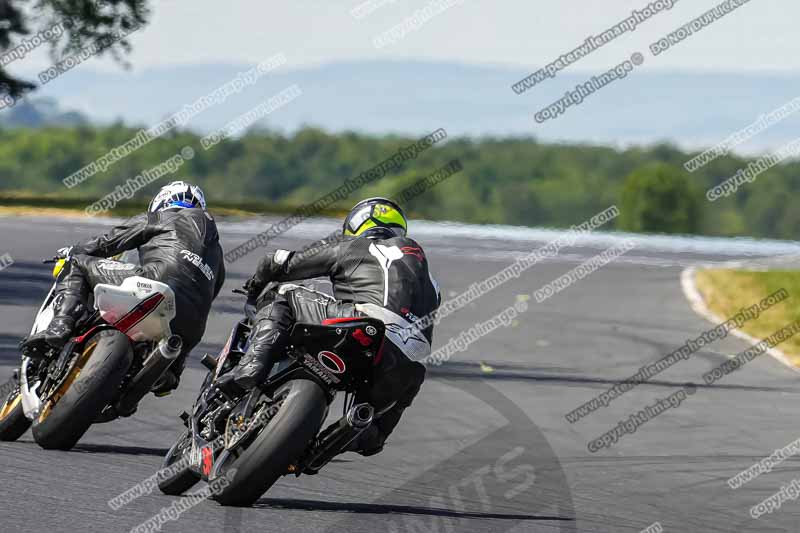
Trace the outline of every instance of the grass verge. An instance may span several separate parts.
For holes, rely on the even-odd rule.
[[[800,271],[775,270],[771,271],[755,271],[724,269],[699,270],[696,275],[696,285],[708,308],[720,318],[725,319],[732,316],[742,308],[750,306],[782,288],[789,292],[789,298],[763,312],[757,319],[749,321],[743,325],[742,330],[755,338],[763,339],[782,327],[800,318]],[[800,368],[800,334],[787,340],[778,347],[796,367]]]

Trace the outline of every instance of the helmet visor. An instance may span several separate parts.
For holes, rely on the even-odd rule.
[[[375,204],[371,205],[367,205],[351,213],[348,217],[345,224],[345,235],[352,235],[357,236],[372,228],[383,228],[391,231],[398,236],[405,236],[407,229],[407,223],[403,215],[394,206],[386,204]]]
[[[372,211],[372,206],[367,205],[350,215],[346,222],[346,229],[349,235],[357,235],[366,228],[361,227],[370,219]],[[374,227],[374,223],[373,225],[369,227]]]

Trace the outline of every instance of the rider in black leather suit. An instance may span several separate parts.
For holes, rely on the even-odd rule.
[[[419,318],[435,312],[441,300],[438,287],[429,272],[427,259],[420,245],[406,236],[406,221],[399,206],[386,198],[370,198],[357,204],[345,221],[343,239],[316,242],[304,252],[280,250],[263,258],[255,274],[244,286],[251,298],[257,298],[257,322],[251,335],[250,345],[239,366],[221,380],[220,386],[236,392],[249,389],[262,382],[286,346],[292,325],[296,322],[319,323],[328,318],[363,316],[372,308],[386,322],[384,315],[412,323]],[[425,367],[417,361],[430,352],[433,326],[431,325],[404,341],[398,336],[388,336],[369,398],[364,398],[380,411],[395,403],[350,449],[365,455],[377,454],[420,388],[425,376]],[[268,283],[308,279],[323,276],[332,281],[335,300],[313,290],[297,286],[261,293]],[[413,351],[407,344],[416,344]]]
[[[160,397],[177,388],[187,355],[202,340],[211,306],[225,280],[223,254],[215,221],[206,210],[203,193],[198,187],[182,182],[174,182],[162,188],[152,202],[148,211],[114,228],[108,234],[90,239],[63,251],[69,258],[57,283],[53,319],[47,329],[23,341],[22,346],[23,355],[40,358],[50,347],[60,349],[72,337],[76,322],[87,316],[87,298],[97,284],[119,285],[130,276],[141,276],[167,284],[174,291],[176,302],[176,315],[171,324],[172,332],[180,336],[183,342],[183,351],[153,390]],[[138,248],[141,265],[118,262],[107,258]]]

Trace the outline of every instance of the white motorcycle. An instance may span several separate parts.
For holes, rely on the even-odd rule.
[[[119,286],[100,284],[95,287],[89,307],[92,311],[76,325],[75,336],[59,351],[53,350],[40,360],[23,357],[19,368],[5,389],[7,393],[0,400],[0,441],[15,441],[31,427],[35,441],[45,449],[71,450],[93,423],[102,423],[133,414],[139,402],[152,388],[182,351],[181,338],[172,334],[169,324],[175,315],[175,298],[172,289],[163,283],[141,277],[130,277]],[[54,283],[38,313],[30,334],[45,330],[53,318]],[[54,276],[57,282],[67,259],[55,260]]]

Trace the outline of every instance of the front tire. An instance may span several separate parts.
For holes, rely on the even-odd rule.
[[[190,464],[182,465],[178,468],[176,464],[183,460],[185,461],[192,448],[192,442],[191,433],[187,430],[172,447],[166,455],[162,468],[159,472],[158,479],[158,486],[162,493],[174,496],[181,495],[200,481],[200,475],[192,470]]]
[[[34,420],[32,430],[35,440],[42,448],[49,449],[69,450],[76,444],[114,397],[124,377],[132,362],[132,348],[127,336],[117,330],[103,330],[88,340],[75,366],[60,387],[44,403],[41,414]]]
[[[30,427],[32,422],[24,415],[19,388],[19,386],[2,399],[2,405],[0,405],[0,441],[12,442],[20,438]]]
[[[320,430],[327,413],[327,398],[322,388],[315,382],[301,379],[289,382],[276,392],[276,396],[281,396],[288,388],[288,394],[276,414],[260,432],[242,454],[225,462],[216,474],[215,479],[208,480],[210,484],[224,477],[228,477],[228,483],[213,498],[221,504],[228,506],[251,506],[281,477],[288,472],[289,466],[297,460]]]

